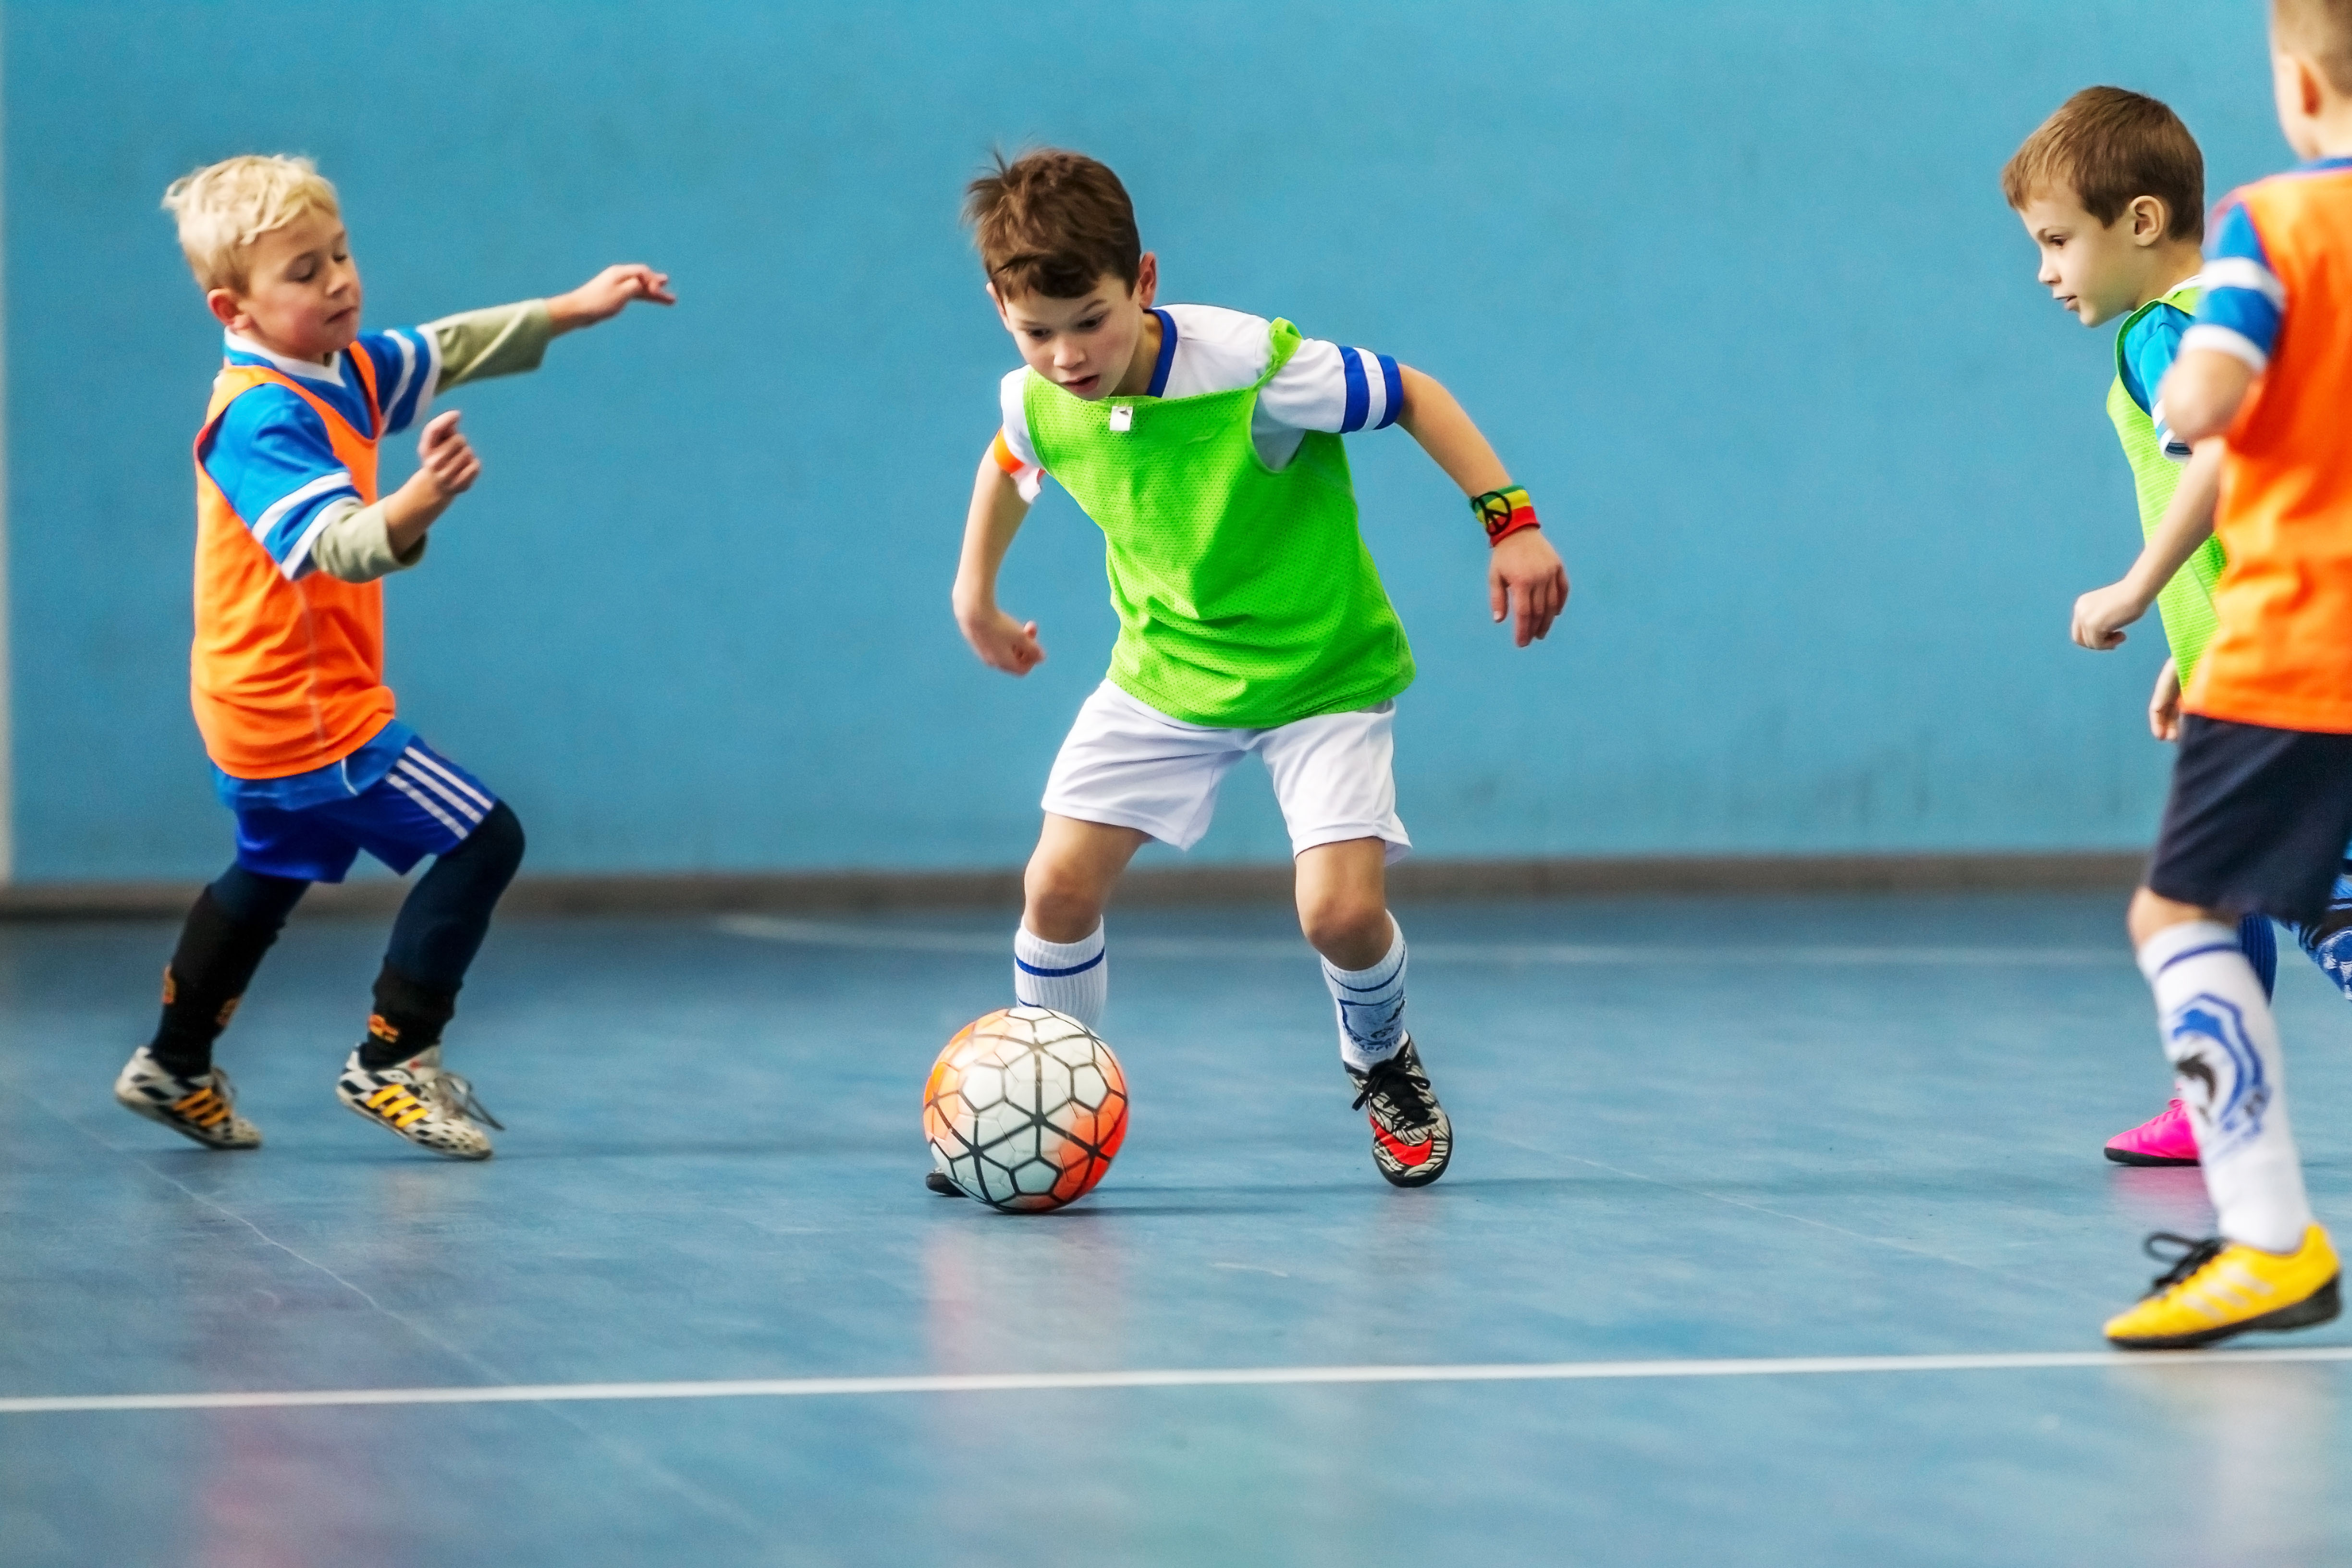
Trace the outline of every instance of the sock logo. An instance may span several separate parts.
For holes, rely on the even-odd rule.
[[[368,1030],[373,1037],[388,1044],[396,1044],[401,1037],[399,1028],[391,1024],[380,1014],[372,1014],[368,1021]]]
[[[2263,1115],[2272,1097],[2261,1057],[2248,1033],[2241,1008],[2211,994],[2200,994],[2174,1010],[2166,1026],[2168,1053],[2176,1069],[2183,1099],[2213,1135],[2214,1148],[2200,1147],[2209,1161],[2261,1133]]]
[[[220,1008],[215,1019],[215,1024],[224,1029],[227,1026],[241,1004],[241,995],[229,998]]]
[[[175,977],[171,968],[167,965],[163,972],[161,1004],[165,1006],[173,1005],[176,1000],[177,985]]]

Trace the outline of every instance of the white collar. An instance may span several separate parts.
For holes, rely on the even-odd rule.
[[[317,363],[281,355],[232,331],[224,331],[224,343],[226,351],[262,359],[277,369],[291,376],[341,387],[345,384],[341,370],[341,354],[337,355],[335,363],[323,365]]]

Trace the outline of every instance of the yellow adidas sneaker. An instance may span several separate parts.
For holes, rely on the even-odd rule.
[[[2202,1346],[2246,1331],[2280,1331],[2312,1326],[2335,1319],[2339,1313],[2340,1262],[2325,1229],[2310,1225],[2295,1252],[2281,1255],[2213,1237],[2200,1242],[2163,1231],[2149,1236],[2144,1245],[2149,1256],[2172,1264],[2138,1304],[2106,1322],[2105,1335],[2117,1348],[2132,1350],[2183,1349]]]

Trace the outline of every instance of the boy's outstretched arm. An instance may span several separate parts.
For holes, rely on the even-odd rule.
[[[981,659],[992,668],[1022,677],[1045,659],[1034,622],[1020,623],[999,608],[994,595],[1001,564],[1030,508],[1013,476],[1004,471],[992,452],[982,457],[971,503],[952,601],[958,626]]]
[[[2165,513],[2129,571],[2117,583],[2080,595],[2074,609],[2073,637],[2081,647],[2099,650],[2112,649],[2126,640],[2122,628],[2142,617],[2161,592],[2211,534],[2225,445],[2219,437],[2208,437],[2197,444]]]
[[[1511,480],[1498,456],[1449,391],[1433,378],[1408,366],[1399,366],[1404,401],[1398,421],[1470,499],[1509,487]],[[1492,549],[1488,577],[1492,618],[1500,623],[1516,608],[1514,643],[1520,647],[1545,637],[1564,607],[1570,593],[1569,580],[1559,555],[1537,528],[1523,528],[1501,539]]]
[[[2198,347],[2181,353],[2161,384],[2158,396],[2168,424],[2178,437],[2194,443],[2223,436],[2235,419],[2257,375],[2253,366],[2231,353],[2208,347]]]

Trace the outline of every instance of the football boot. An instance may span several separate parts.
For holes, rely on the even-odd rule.
[[[2138,1304],[2106,1322],[2105,1335],[2118,1348],[2132,1350],[2187,1349],[2206,1345],[2244,1331],[2283,1331],[2324,1323],[2338,1316],[2340,1264],[2326,1231],[2315,1224],[2308,1227],[2296,1251],[2280,1255],[2216,1237],[2200,1241],[2160,1231],[2148,1237],[2144,1245],[2149,1256],[2171,1265]]]
[[[1352,1108],[1367,1111],[1372,1136],[1372,1152],[1378,1171],[1391,1184],[1416,1188],[1437,1180],[1450,1161],[1452,1143],[1450,1121],[1434,1094],[1410,1036],[1393,1056],[1360,1072],[1350,1066],[1346,1069],[1358,1092]]]
[[[359,1049],[352,1050],[339,1079],[336,1090],[341,1102],[356,1114],[429,1151],[451,1159],[478,1160],[490,1158],[494,1149],[479,1123],[503,1128],[480,1104],[467,1079],[442,1068],[438,1044],[405,1061],[379,1070],[363,1066]]]
[[[2114,1136],[2104,1147],[2107,1160],[2132,1166],[2194,1166],[2200,1161],[2183,1102],[2177,1098],[2170,1100],[2166,1110],[2140,1125]]]
[[[236,1091],[226,1071],[216,1066],[201,1074],[183,1078],[170,1072],[154,1059],[148,1047],[136,1049],[114,1083],[114,1096],[121,1105],[206,1147],[217,1150],[257,1149],[264,1141],[256,1125],[235,1110]]]

